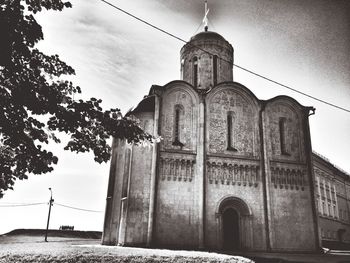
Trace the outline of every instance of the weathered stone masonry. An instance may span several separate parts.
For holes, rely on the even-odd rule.
[[[233,80],[232,67],[233,57],[233,48],[222,36],[213,32],[202,32],[193,37],[181,50],[181,68],[183,80],[172,81],[164,86],[152,86],[148,95],[130,114],[141,120],[141,126],[148,132],[162,137],[162,141],[149,147],[133,146],[119,140],[114,140],[102,244],[113,244],[137,246],[172,247],[212,249],[271,251],[315,251],[319,249],[320,243],[314,177],[308,119],[311,108],[303,106],[288,96],[279,96],[266,101],[257,99],[249,89]]]

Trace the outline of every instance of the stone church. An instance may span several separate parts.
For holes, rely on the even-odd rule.
[[[350,197],[350,186],[349,175],[331,164],[324,158],[312,152],[308,117],[314,113],[314,108],[303,106],[289,96],[279,96],[266,100],[259,100],[246,86],[233,81],[233,70],[234,49],[220,34],[206,30],[193,36],[181,49],[181,80],[174,80],[163,86],[153,85],[148,94],[129,114],[140,120],[140,125],[149,133],[162,138],[160,142],[147,147],[131,145],[119,139],[113,141],[102,244],[115,245],[215,250],[286,251],[319,251],[322,241],[350,242],[349,211]],[[340,221],[339,212],[340,206],[347,211]],[[335,240],[330,239],[327,231],[331,231]]]

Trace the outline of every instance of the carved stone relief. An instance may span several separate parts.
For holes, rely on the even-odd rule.
[[[159,169],[160,173],[159,173],[161,180],[166,180],[170,181],[171,180],[178,181],[191,182],[194,176],[194,168],[195,160],[186,158],[187,157],[181,158],[175,158],[177,157],[171,158],[163,157],[161,158],[160,159],[160,165]]]
[[[163,139],[161,145],[161,149],[167,149],[188,150],[195,151],[196,126],[197,106],[193,104],[191,96],[186,90],[182,89],[177,89],[172,91],[163,98],[162,114],[161,127],[161,135]],[[179,140],[182,144],[181,146],[174,144],[175,134],[175,107],[181,107],[182,109],[179,120]]]
[[[304,150],[302,146],[303,144],[303,135],[302,131],[301,122],[297,114],[289,105],[282,103],[276,103],[268,110],[269,122],[268,126],[272,155],[276,158],[280,158],[298,161],[303,161],[305,158]],[[281,118],[285,118],[285,130],[284,134],[285,148],[286,153],[282,152],[280,131],[279,122]]]
[[[254,114],[253,106],[242,96],[235,91],[227,89],[228,90],[223,90],[214,95],[210,100],[208,104],[209,142],[209,151],[213,153],[228,153],[228,143],[227,139],[228,131],[227,116],[229,112],[232,116],[232,129],[231,147],[237,149],[236,155],[254,156],[258,155],[257,147],[258,143],[257,139],[258,131],[258,119],[256,114]]]
[[[272,166],[271,169],[271,182],[274,187],[277,188],[281,189],[300,190],[304,191],[305,186],[307,185],[306,176],[306,170],[302,168],[277,167]]]
[[[206,166],[207,170],[207,176],[210,184],[214,183],[215,184],[219,183],[228,185],[249,186],[253,186],[257,187],[260,180],[260,171],[259,166],[254,164],[230,162],[222,162],[208,161]]]

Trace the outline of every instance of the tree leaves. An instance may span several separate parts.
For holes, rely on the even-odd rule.
[[[75,74],[74,69],[61,60],[58,55],[47,56],[35,48],[35,44],[44,38],[41,27],[32,15],[45,9],[61,11],[64,7],[71,7],[71,3],[58,0],[6,0],[0,6],[0,76],[0,198],[7,189],[12,189],[16,179],[27,179],[29,174],[38,174],[51,172],[58,159],[54,154],[43,148],[46,144],[60,141],[56,134],[63,133],[69,134],[70,140],[64,149],[76,152],[93,152],[95,161],[101,163],[109,160],[111,148],[106,142],[111,136],[124,139],[131,143],[139,143],[145,140],[152,141],[152,136],[144,132],[133,119],[126,117],[122,118],[119,109],[102,110],[101,100],[94,98],[86,101],[82,100],[74,101],[74,94],[81,92],[80,88],[69,81],[60,78],[64,76]]]

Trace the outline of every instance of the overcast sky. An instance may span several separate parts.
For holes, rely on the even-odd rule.
[[[225,0],[219,1],[209,0],[209,30],[218,32],[234,46],[234,63],[311,95],[346,108],[350,108],[350,1],[332,0]],[[73,7],[62,12],[43,12],[36,16],[43,28],[45,40],[39,43],[38,47],[47,54],[57,54],[77,71],[73,83],[81,86],[83,93],[79,98],[97,97],[103,99],[103,104],[106,108],[119,107],[124,113],[147,94],[152,84],[163,85],[180,77],[180,62],[179,53],[183,43],[149,27],[98,0],[72,1]],[[7,191],[0,201],[0,206],[22,203],[48,202],[49,197],[48,187],[52,187],[55,203],[104,212],[108,177],[109,163],[101,165],[94,163],[92,154],[74,154],[62,151],[63,145],[49,146],[59,156],[59,162],[52,174],[30,176],[29,180],[17,182],[14,191]],[[350,113],[333,108],[258,78],[234,67],[234,80],[246,86],[260,99],[267,99],[279,95],[288,95],[298,100],[303,106],[315,106],[316,114],[310,117],[312,146],[315,151],[329,158],[332,162],[350,173]],[[188,41],[195,33],[204,15],[204,1],[200,0],[146,0],[109,0],[114,4]],[[48,204],[36,206],[1,208],[0,234],[16,228],[46,228]],[[102,230],[104,213],[74,210],[54,204],[52,211],[50,227],[56,229],[61,225],[74,225],[77,230]]]

